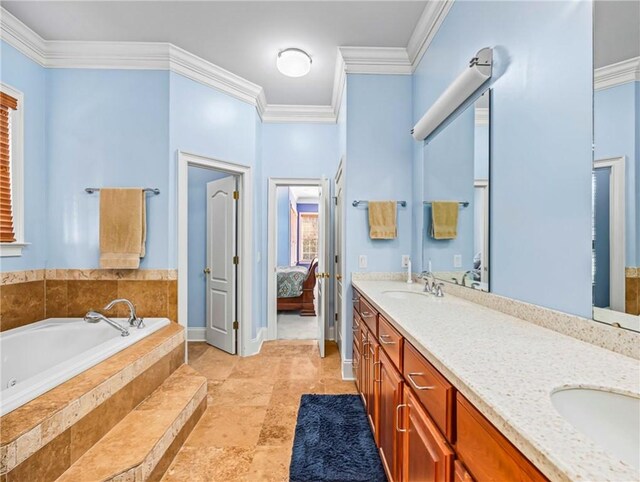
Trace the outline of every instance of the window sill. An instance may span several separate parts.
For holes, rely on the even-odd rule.
[[[17,257],[22,256],[22,252],[23,248],[28,246],[31,243],[23,243],[14,242],[10,243],[0,243],[0,257]]]

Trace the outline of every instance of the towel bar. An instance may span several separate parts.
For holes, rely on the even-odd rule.
[[[459,205],[463,207],[468,207],[470,203],[466,201],[462,202],[458,202]],[[423,204],[426,205],[430,205],[433,203],[429,201],[424,201]]]
[[[142,190],[145,192],[150,192],[156,195],[160,194],[160,190],[157,188],[143,188]],[[100,188],[87,187],[89,188],[85,188],[85,192],[92,194],[101,190],[100,189]]]
[[[360,205],[361,204],[368,204],[369,201],[363,200],[355,200],[352,202],[352,206],[356,207]],[[406,207],[406,201],[397,201],[397,204],[403,207]]]

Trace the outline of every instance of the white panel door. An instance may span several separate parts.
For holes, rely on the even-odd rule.
[[[319,237],[318,242],[318,297],[317,301],[318,323],[318,341],[320,356],[325,357],[325,325],[327,317],[327,311],[326,306],[328,295],[328,262],[327,258],[328,246],[327,240],[328,236],[329,191],[328,182],[324,177],[321,184],[318,211]]]
[[[237,210],[234,195],[236,188],[236,179],[233,175],[225,178],[211,182],[207,184],[207,228],[206,253],[207,265],[204,271],[207,277],[206,288],[206,342],[231,354],[236,354],[236,331],[233,326],[236,318],[237,278],[236,265],[233,260],[236,255]]]

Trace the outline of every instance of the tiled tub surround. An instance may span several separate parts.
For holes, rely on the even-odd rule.
[[[184,361],[184,328],[172,322],[171,324],[13,411],[0,419],[0,480],[53,480],[64,472],[119,422],[167,379]]]
[[[625,271],[625,309],[626,313],[634,315],[640,315],[640,267],[627,267]]]
[[[177,322],[177,271],[171,270],[38,270],[0,273],[0,332],[52,317],[82,317],[90,309],[99,310],[112,300],[119,297],[130,299],[136,306],[138,315],[144,317],[165,317]],[[126,316],[126,307],[119,305],[110,313],[114,316]]]
[[[81,318],[52,318],[0,333],[0,353],[2,353],[2,364],[0,372],[0,416],[4,415],[60,384],[141,340],[171,323],[167,318],[146,318],[140,328],[129,328],[129,336],[124,336],[106,323],[89,324]],[[113,318],[122,326],[128,326],[127,318]]]
[[[639,361],[451,295],[449,291],[444,298],[426,297],[424,301],[410,302],[389,298],[383,292],[389,290],[422,290],[422,284],[408,285],[400,281],[376,281],[354,280],[353,284],[461,393],[530,460],[551,480],[638,480],[640,476],[634,469],[616,459],[576,430],[556,412],[551,403],[550,393],[560,387],[577,386],[604,387],[625,393],[640,394]]]

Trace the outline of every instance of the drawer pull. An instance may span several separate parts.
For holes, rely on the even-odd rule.
[[[405,404],[399,404],[396,408],[396,430],[399,432],[407,432],[407,430],[405,429],[400,428],[399,423],[399,417],[400,419],[399,413],[401,408],[403,407],[407,407],[407,405]]]
[[[421,373],[417,373],[413,372],[415,373],[408,373],[407,377],[413,386],[416,390],[430,390],[435,389],[435,386],[422,386],[417,384],[413,378],[413,376],[421,376],[425,374]]]
[[[380,343],[386,345],[393,345],[397,343],[393,341],[386,341],[387,338],[390,338],[390,335],[381,335],[379,336],[380,340]]]
[[[365,318],[369,318],[373,316],[370,312],[364,311],[361,314],[361,316]]]
[[[375,374],[375,366],[377,365],[381,365],[381,361],[378,361],[373,363],[373,373],[374,383],[381,383],[382,381],[382,379],[376,379]],[[381,369],[379,369],[379,374],[381,371]]]
[[[356,303],[359,302],[359,299],[352,299],[352,303]]]

